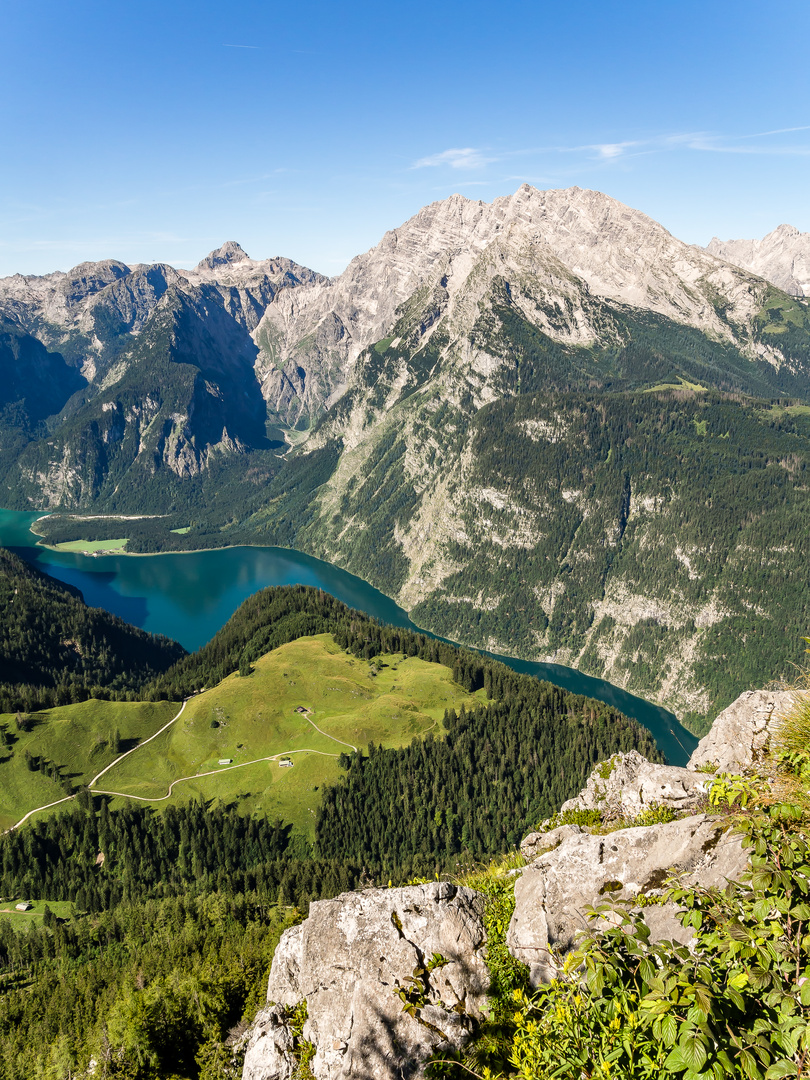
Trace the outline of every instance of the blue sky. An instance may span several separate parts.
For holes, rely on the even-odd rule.
[[[0,275],[66,269],[82,260],[108,258],[189,266],[226,239],[237,239],[254,258],[283,254],[331,275],[426,203],[458,193],[488,201],[527,182],[539,187],[591,186],[650,214],[685,241],[762,235],[784,221],[810,232],[810,85],[808,5],[735,1],[525,3],[364,3],[143,0],[128,4],[98,0],[4,0],[0,14],[3,167],[0,171]]]

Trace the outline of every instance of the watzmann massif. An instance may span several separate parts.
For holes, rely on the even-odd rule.
[[[130,550],[254,543],[292,546],[342,565],[397,599],[418,624],[472,646],[576,666],[666,704],[693,721],[712,716],[741,692],[790,669],[810,621],[806,582],[806,524],[810,507],[810,311],[796,275],[796,236],[750,270],[743,248],[706,250],[682,243],[649,217],[593,190],[539,191],[527,186],[488,205],[456,196],[425,208],[331,280],[284,258],[255,261],[231,241],[189,271],[105,261],[38,278],[17,275],[0,281],[0,357],[8,374],[0,390],[0,504],[56,511],[45,526],[52,539],[120,535],[121,524],[65,516],[79,513],[145,515],[130,525]],[[778,262],[780,250],[793,259],[790,272]]]

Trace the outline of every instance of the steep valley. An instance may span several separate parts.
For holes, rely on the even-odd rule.
[[[41,529],[53,541],[118,539],[121,526],[96,514],[145,514],[129,537],[129,552],[251,543],[295,547],[351,570],[397,600],[419,625],[465,643],[513,655],[574,665],[673,708],[699,728],[745,688],[790,671],[810,622],[804,559],[810,419],[810,316],[806,301],[705,250],[683,244],[650,218],[592,190],[540,191],[527,186],[488,205],[456,196],[425,208],[331,281],[286,259],[252,260],[231,241],[190,270],[89,263],[66,275],[0,281],[0,312],[14,325],[15,349],[43,350],[40,367],[60,373],[58,410],[43,417],[22,396],[6,406],[0,438],[0,468],[6,506],[57,511]]]

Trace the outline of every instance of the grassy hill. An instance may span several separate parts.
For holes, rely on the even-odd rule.
[[[440,736],[444,711],[482,702],[482,691],[471,695],[453,680],[452,672],[443,665],[401,655],[380,655],[369,661],[345,654],[328,633],[287,643],[257,660],[250,676],[230,675],[215,687],[191,699],[177,723],[107,772],[95,787],[156,801],[160,808],[197,797],[238,804],[242,810],[288,821],[311,839],[313,834],[320,787],[338,780],[340,754],[370,744],[397,748],[430,731]],[[36,713],[30,731],[18,731],[14,714],[0,716],[12,743],[0,752],[0,827],[7,828],[31,809],[65,797],[64,780],[85,784],[115,758],[111,743],[118,742],[123,752],[156,732],[178,712],[177,703],[119,703],[93,700]],[[59,767],[57,778],[28,768],[25,753]],[[280,767],[276,759],[290,754],[293,768]],[[172,782],[184,777],[194,778],[176,785],[170,797],[164,799]],[[232,766],[218,766],[219,759],[232,758]],[[114,809],[129,800],[114,798]]]
[[[66,784],[79,786],[85,784],[118,756],[112,744],[118,736],[123,751],[160,729],[178,710],[177,704],[166,702],[112,702],[92,699],[87,701],[22,715],[23,723],[30,726],[30,730],[19,730],[15,713],[0,714],[0,735],[6,739],[6,745],[0,745],[0,830],[10,827],[32,809],[63,798],[69,793]],[[27,765],[26,751],[34,764],[33,772]],[[43,758],[48,772],[39,770]]]

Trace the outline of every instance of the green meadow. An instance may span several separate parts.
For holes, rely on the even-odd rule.
[[[43,925],[44,910],[47,905],[54,915],[61,919],[69,919],[75,906],[69,901],[54,901],[36,900],[28,897],[24,898],[33,904],[32,910],[27,912],[17,912],[15,905],[20,902],[20,898],[1,897],[0,902],[0,919],[8,919],[13,929],[18,931],[26,930],[33,924]]]
[[[125,703],[91,700],[30,714],[30,731],[18,730],[14,714],[0,714],[0,728],[4,727],[10,745],[0,746],[0,830],[8,828],[33,809],[64,797],[66,793],[60,780],[51,778],[39,770],[29,771],[25,750],[33,757],[58,766],[63,780],[69,778],[77,785],[87,783],[102,769],[117,758],[110,743],[117,732],[125,748],[150,736],[175,715],[180,706],[169,702],[150,703],[146,702]]]
[[[431,731],[440,738],[444,711],[479,700],[452,681],[450,669],[414,658],[387,655],[367,661],[345,654],[327,634],[288,643],[256,661],[250,676],[231,675],[214,688],[192,698],[176,725],[105,774],[97,788],[160,800],[159,806],[196,797],[238,802],[243,810],[281,818],[311,837],[319,788],[339,778],[338,757],[354,746],[364,748],[371,742],[384,747],[400,746]],[[170,798],[165,798],[171,783],[183,777],[193,777],[176,785]],[[278,758],[288,755],[293,767],[280,767]],[[232,759],[232,766],[219,766],[224,759]]]
[[[58,543],[52,546],[56,550],[62,552],[77,552],[83,554],[105,553],[109,554],[125,552],[128,538],[117,538],[119,539],[95,540],[87,540],[83,539]]]
[[[191,698],[175,725],[116,764],[97,783],[94,790],[119,793],[111,802],[114,809],[134,797],[158,808],[197,797],[237,804],[243,812],[281,818],[312,837],[319,789],[340,777],[339,756],[353,747],[366,748],[370,742],[386,747],[401,746],[430,732],[441,738],[444,710],[481,701],[454,682],[448,667],[398,655],[385,655],[368,662],[343,652],[328,633],[286,644],[257,660],[250,675],[232,674],[217,686]],[[13,713],[0,716],[13,745],[0,748],[0,828],[8,828],[30,810],[64,797],[63,783],[27,766],[25,752],[59,766],[61,777],[85,784],[116,758],[111,747],[117,732],[124,750],[151,737],[179,711],[176,703],[114,703],[95,700],[35,713],[31,731],[18,731]],[[293,767],[280,766],[279,758],[288,757]]]

